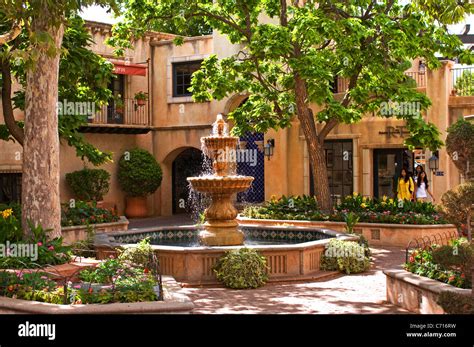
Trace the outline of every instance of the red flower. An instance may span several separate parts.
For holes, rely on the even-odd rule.
[[[464,273],[463,273],[459,276],[463,279],[465,279],[465,277],[466,277]]]
[[[448,281],[451,282],[455,280],[455,276],[453,275],[449,277]]]
[[[145,274],[148,274],[149,272],[148,268],[145,268],[144,271]]]
[[[413,263],[415,260],[414,256],[410,256],[409,261],[411,263]]]
[[[93,290],[91,286],[88,291],[90,295],[91,293],[92,295]]]

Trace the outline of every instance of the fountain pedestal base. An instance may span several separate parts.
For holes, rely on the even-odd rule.
[[[199,236],[201,243],[207,246],[229,246],[242,245],[244,240],[244,234],[238,230],[238,224],[235,220],[223,221],[221,220],[215,221],[209,220],[204,225],[205,229],[199,233]]]

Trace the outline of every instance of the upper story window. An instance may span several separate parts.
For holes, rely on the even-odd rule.
[[[188,90],[191,86],[191,81],[193,73],[200,69],[202,61],[191,61],[193,62],[175,63],[173,65],[173,97],[191,96],[193,94]]]

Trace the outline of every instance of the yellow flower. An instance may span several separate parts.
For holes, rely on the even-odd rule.
[[[387,201],[387,197],[388,196],[384,195],[382,200],[384,201],[382,202],[386,202]]]
[[[359,195],[358,194],[357,192],[353,192],[353,196],[355,197]]]
[[[363,203],[360,205],[362,208],[366,208],[367,207],[365,203]]]
[[[13,212],[12,209],[7,209],[2,212],[2,217],[5,219],[11,216]]]
[[[276,196],[275,195],[271,195],[270,201],[271,200],[273,202],[277,200]]]
[[[389,199],[389,203],[392,204],[393,203],[393,199]]]
[[[363,200],[364,202],[368,200],[369,199],[365,196],[364,195]]]

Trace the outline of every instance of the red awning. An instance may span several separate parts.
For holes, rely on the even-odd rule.
[[[143,64],[136,64],[121,62],[114,62],[116,61],[112,62],[114,65],[114,73],[116,74],[129,75],[133,75],[146,76],[146,73],[147,65]]]

